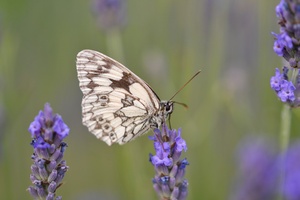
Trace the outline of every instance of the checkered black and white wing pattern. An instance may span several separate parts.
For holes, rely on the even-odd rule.
[[[83,50],[77,54],[77,69],[80,89],[83,93],[82,106],[82,120],[84,125],[88,127],[89,131],[109,145],[115,143],[124,144],[145,133],[151,128],[151,124],[155,121],[161,122],[163,115],[160,109],[161,103],[158,97],[146,83],[127,68],[118,62],[107,56],[96,51],[90,50]]]

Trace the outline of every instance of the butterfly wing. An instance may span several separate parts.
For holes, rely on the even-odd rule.
[[[84,125],[98,138],[110,145],[114,143],[123,144],[145,133],[149,130],[150,126],[149,120],[152,116],[159,108],[160,100],[153,90],[146,83],[127,68],[118,62],[107,56],[98,52],[91,50],[84,50],[78,53],[76,62],[80,89],[83,93],[82,106],[82,120]]]

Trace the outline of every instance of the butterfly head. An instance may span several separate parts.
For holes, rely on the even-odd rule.
[[[172,114],[173,110],[174,102],[172,101],[161,101],[160,104],[161,111],[163,114],[164,119],[168,119],[168,117]]]

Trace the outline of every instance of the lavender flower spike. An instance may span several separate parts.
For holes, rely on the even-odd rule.
[[[280,34],[272,33],[275,39],[273,49],[275,53],[279,56],[284,58],[288,63],[290,65],[283,68],[283,74],[281,74],[277,68],[276,73],[271,79],[270,83],[272,88],[276,93],[279,99],[283,102],[287,104],[291,107],[300,107],[300,77],[299,73],[300,65],[300,0],[281,0],[275,9],[278,20],[278,24],[280,25]]]
[[[154,136],[148,137],[154,141],[154,147],[156,154],[154,155],[150,154],[150,161],[155,168],[156,174],[152,181],[153,182],[153,186],[156,192],[162,200],[169,200],[173,199],[182,200],[186,199],[188,193],[187,191],[188,181],[184,178],[186,166],[190,163],[185,159],[181,160],[180,158],[182,151],[187,151],[187,146],[185,141],[181,137],[181,129],[175,130],[169,130],[167,126],[163,125],[162,130],[156,129],[154,131]]]
[[[61,196],[54,197],[56,196],[55,192],[62,184],[62,180],[65,174],[69,167],[66,164],[65,160],[63,160],[63,155],[67,145],[63,140],[69,134],[69,130],[68,126],[64,123],[61,117],[57,114],[53,115],[52,109],[48,103],[45,103],[44,111],[40,111],[33,121],[30,125],[28,130],[31,134],[32,140],[31,144],[34,148],[34,152],[31,157],[34,162],[31,167],[31,173],[30,178],[33,185],[28,188],[29,192],[34,199],[57,200],[63,199]]]

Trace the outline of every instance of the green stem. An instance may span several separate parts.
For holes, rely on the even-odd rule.
[[[281,112],[281,122],[280,139],[280,145],[281,151],[283,151],[287,148],[289,141],[290,134],[291,118],[291,109],[289,105],[285,104],[284,105]]]
[[[280,148],[281,152],[283,152],[287,149],[289,142],[290,133],[291,121],[291,109],[289,105],[285,104],[284,105],[281,112],[281,121],[280,140]],[[285,180],[285,176],[284,163],[282,163],[281,166],[281,172],[279,180],[279,188],[278,188],[280,192],[278,193],[281,194]],[[279,195],[277,199],[279,200],[283,200],[283,196]]]

